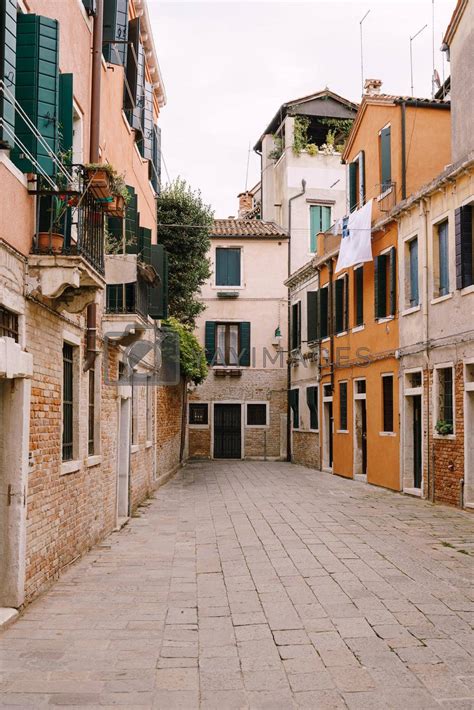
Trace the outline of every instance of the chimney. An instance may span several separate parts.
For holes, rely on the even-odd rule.
[[[382,81],[377,79],[366,79],[364,83],[364,94],[371,96],[380,94],[381,87],[382,85]]]
[[[253,208],[253,198],[250,192],[246,191],[248,192],[243,192],[238,195],[239,203],[238,217],[241,218],[249,211]]]

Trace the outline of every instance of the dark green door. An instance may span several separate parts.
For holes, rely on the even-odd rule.
[[[241,459],[241,404],[214,404],[214,458],[233,459]]]
[[[422,480],[422,399],[420,395],[413,397],[413,466],[414,488],[421,488]]]

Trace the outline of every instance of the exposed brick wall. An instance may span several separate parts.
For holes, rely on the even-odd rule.
[[[189,428],[188,441],[188,454],[189,458],[209,458],[211,449],[211,435],[210,428],[202,429]]]
[[[157,452],[157,479],[175,470],[179,465],[181,440],[182,420],[183,390],[184,384],[182,380],[178,385],[157,388],[156,440]]]
[[[321,469],[319,438],[319,433],[314,432],[292,431],[292,462],[317,469]]]

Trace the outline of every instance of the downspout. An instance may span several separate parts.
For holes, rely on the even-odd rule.
[[[287,302],[287,457],[287,461],[291,462],[291,411],[289,394],[291,389],[291,365],[290,361],[291,345],[291,298],[290,287],[288,287]],[[301,183],[302,187],[301,192],[289,198],[288,203],[288,252],[287,256],[288,264],[288,279],[291,275],[291,239],[292,217],[292,202],[305,194],[306,190],[306,180],[302,179]]]
[[[328,326],[330,338],[330,373],[331,393],[334,394],[334,339],[333,306],[333,271],[334,267],[332,257],[328,264],[329,285],[328,287],[329,291],[328,296],[328,309],[329,313]]]
[[[401,193],[402,200],[406,200],[406,106],[405,102],[401,102],[401,142],[402,176],[402,180]]]
[[[424,229],[424,256],[423,269],[424,287],[423,310],[423,338],[425,345],[425,360],[428,377],[426,392],[427,432],[427,480],[428,496],[434,503],[434,443],[431,431],[431,422],[430,409],[431,405],[430,386],[430,356],[429,333],[429,312],[428,308],[429,300],[429,280],[428,257],[428,212],[426,198],[422,202]],[[431,441],[431,457],[430,454],[430,439]]]
[[[90,126],[90,162],[95,163],[99,162],[100,133],[100,118],[102,61],[103,27],[103,22],[104,0],[97,0],[97,9],[94,21],[92,57],[91,107]]]
[[[264,219],[263,214],[263,207],[264,203],[263,198],[264,191],[263,184],[263,156],[262,152],[256,149],[255,148],[255,152],[260,156],[260,161],[261,165],[260,170],[261,174],[260,181],[260,219],[262,220]]]

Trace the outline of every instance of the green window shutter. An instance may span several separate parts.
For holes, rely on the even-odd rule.
[[[438,225],[438,238],[439,260],[439,280],[440,282],[439,295],[445,295],[449,293],[449,255],[448,232],[448,221],[446,220]]]
[[[357,172],[358,166],[355,162],[349,164],[349,211],[351,212],[356,209],[358,204],[357,185]]]
[[[151,242],[152,230],[148,228],[143,227],[139,227],[138,255],[140,256],[141,260],[147,264],[151,264]]]
[[[249,367],[251,358],[251,326],[250,322],[241,322],[240,325],[240,345],[239,364],[244,367]]]
[[[318,388],[314,386],[310,386],[306,388],[307,401],[308,407],[310,411],[310,429],[314,430],[318,430]]]
[[[147,82],[145,84],[145,99],[143,113],[143,130],[141,138],[139,139],[138,146],[141,154],[144,159],[151,160],[153,156],[152,145],[153,147],[153,132],[154,128],[153,119],[153,85]]]
[[[84,6],[88,15],[91,16],[95,16],[97,11],[97,0],[82,0]]]
[[[218,248],[216,250],[216,285],[221,286],[241,286],[241,281],[240,265],[241,257],[241,250],[238,248]]]
[[[419,304],[419,294],[418,263],[418,239],[414,238],[409,243],[409,265],[410,287],[410,306],[414,307]]]
[[[329,334],[329,327],[328,298],[328,287],[321,289],[319,293],[320,315],[320,335],[321,339],[326,338]]]
[[[59,77],[59,146],[62,153],[70,152],[71,156],[67,162],[72,163],[73,133],[73,117],[74,113],[73,102],[73,74],[60,74]]]
[[[17,0],[0,0],[0,78],[4,81],[6,89],[15,96],[16,78],[15,80],[16,64],[17,32]],[[0,95],[0,118],[4,120],[0,128],[0,147],[14,148],[14,143],[13,135],[15,127],[15,110],[13,102],[7,98],[2,91]]]
[[[375,257],[374,262],[374,281],[375,319],[387,317],[387,275],[386,254]]]
[[[110,63],[125,66],[127,54],[128,22],[128,0],[104,0],[103,29],[103,55],[105,60]]]
[[[138,220],[138,199],[134,187],[126,185],[130,198],[126,208],[125,225],[125,240],[126,238],[125,252],[135,254],[137,253],[138,245],[138,235],[139,231]]]
[[[301,301],[299,301],[297,305],[297,347],[300,347],[301,345]]]
[[[138,61],[137,72],[135,106],[128,110],[126,112],[127,119],[131,127],[135,129],[140,135],[137,137],[140,138],[143,130],[143,125],[145,101],[145,57],[143,45],[140,41],[138,44],[137,63]]]
[[[59,46],[59,26],[56,20],[32,14],[19,14],[17,19],[16,98],[19,103],[53,154],[58,154],[58,100],[59,78],[58,68]],[[15,120],[15,132],[17,136],[44,172],[51,177],[55,175],[55,165],[44,145],[40,142],[17,112]],[[38,169],[17,146],[12,152],[12,159],[21,171],[37,173]]]
[[[349,326],[349,275],[347,272],[344,277],[344,302],[343,307],[344,305],[343,318],[343,330],[348,332]]]
[[[355,296],[356,300],[355,309],[355,325],[358,326],[363,325],[364,321],[364,306],[363,299],[364,295],[363,286],[363,281],[364,267],[362,266],[354,271],[355,287]]]
[[[293,428],[299,428],[299,389],[294,389],[290,391],[290,405],[292,409],[293,415]]]
[[[360,206],[364,205],[366,200],[365,177],[365,151],[361,150],[359,154],[359,188]]]
[[[140,39],[140,17],[129,20],[128,37],[127,56],[125,78],[126,83],[124,89],[124,109],[133,109],[136,105],[138,85],[138,63]]]
[[[348,423],[347,416],[347,382],[340,382],[339,385],[339,412],[340,416],[339,421],[339,428],[344,431],[347,430]]]
[[[335,332],[338,333],[343,332],[344,328],[344,278],[338,278],[335,283]]]
[[[455,237],[456,259],[456,288],[461,289],[469,286],[474,283],[473,261],[473,209],[471,205],[466,205],[455,210]]]
[[[156,124],[153,129],[152,152],[152,158],[149,164],[149,178],[156,193],[159,194],[161,189],[161,128]]]
[[[212,364],[215,357],[216,351],[216,323],[212,321],[206,321],[205,326],[205,351],[206,359],[208,364]]]
[[[378,301],[379,301],[378,297],[379,289],[379,261],[380,257],[376,256],[374,259],[374,315],[375,319],[379,318],[379,305]]]
[[[307,338],[308,342],[312,342],[318,340],[318,322],[319,318],[318,307],[318,298],[319,292],[315,291],[311,291],[307,293]]]
[[[321,221],[321,231],[326,232],[331,226],[331,207],[326,205],[321,207],[322,214]]]
[[[381,192],[383,192],[391,186],[391,127],[389,126],[381,130],[380,139],[380,148],[381,170]]]
[[[317,253],[317,237],[318,233],[322,231],[321,228],[322,219],[321,216],[321,205],[311,205],[310,210],[310,253]]]
[[[150,262],[158,275],[159,279],[158,285],[154,286],[150,286],[148,292],[149,296],[148,301],[148,315],[154,319],[166,319],[168,316],[168,262],[167,253],[162,244],[154,244],[150,246]]]
[[[389,315],[394,316],[396,312],[397,285],[396,282],[397,278],[396,261],[396,248],[392,247],[388,255],[389,262],[390,284],[390,306]]]

